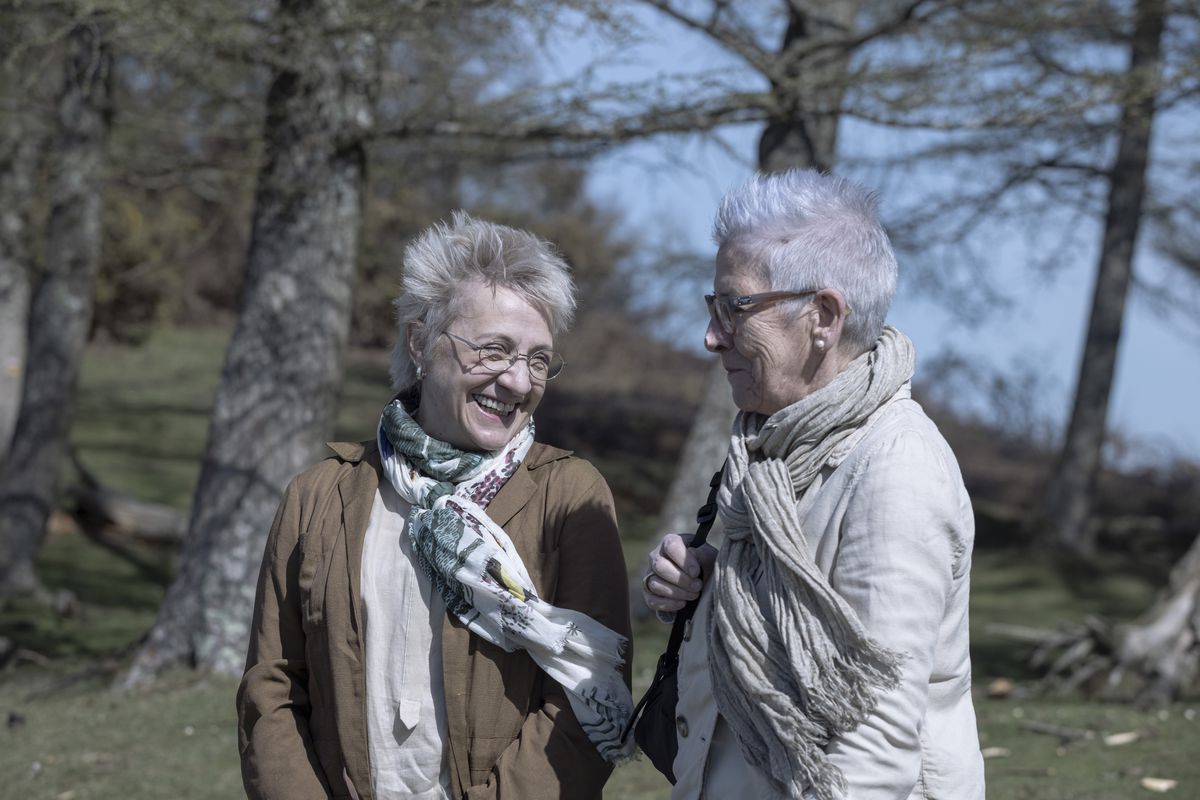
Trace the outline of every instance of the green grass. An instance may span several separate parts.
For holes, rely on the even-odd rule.
[[[100,344],[89,347],[82,369],[71,440],[84,464],[107,484],[145,499],[187,510],[199,471],[199,460],[205,445],[210,411],[229,334],[221,329],[159,329],[139,348]],[[390,396],[386,354],[354,353],[348,359],[333,439],[355,441],[372,437],[378,414]]]
[[[17,642],[23,651],[0,677],[0,715],[10,722],[0,733],[0,799],[107,800],[146,798],[226,798],[240,796],[233,705],[234,682],[180,671],[168,674],[151,689],[118,696],[107,689],[128,648],[151,624],[171,568],[171,553],[147,547],[134,548],[136,563],[120,558],[76,534],[62,533],[49,537],[41,558],[42,575],[50,588],[70,588],[80,600],[75,613],[62,619],[26,602],[0,606],[0,635]],[[1180,786],[1166,797],[1200,796],[1200,720],[1187,702],[1156,712],[1054,698],[992,700],[977,692],[976,705],[984,747],[1004,748],[1008,755],[987,760],[988,796],[993,800],[1099,800],[1156,796],[1138,786],[1142,776],[1173,778]],[[187,508],[204,444],[207,414],[227,337],[215,331],[162,331],[140,349],[92,347],[85,365],[72,437],[85,463],[111,485],[150,500]],[[1065,580],[1046,562],[1014,549],[976,552],[972,596],[973,661],[977,688],[996,677],[1028,680],[1024,647],[987,632],[987,622],[1002,622],[1045,627],[1095,613],[1126,620],[1145,608],[1155,590],[1146,580],[1116,572],[1084,583]],[[358,439],[372,435],[374,415],[388,396],[384,356],[355,354],[349,365],[335,438]],[[661,475],[636,470],[607,456],[597,466],[615,476],[629,563],[637,563],[654,531],[643,497],[624,498],[619,487],[661,480]],[[618,769],[605,792],[609,798],[648,800],[669,796],[666,783],[645,760]],[[649,621],[635,630],[634,683],[640,697],[665,642],[666,627]],[[1030,721],[1092,731],[1091,738],[1062,748],[1056,737],[1029,731]],[[1104,734],[1139,730],[1143,738],[1124,747],[1105,746]]]
[[[116,695],[105,688],[110,672],[73,665],[69,670],[60,666],[47,670],[24,669],[0,688],[0,707],[9,719],[8,729],[0,734],[0,799],[91,800],[150,798],[232,798],[243,796],[238,772],[233,697],[236,681],[201,677],[184,671],[165,674],[151,690]],[[13,714],[19,714],[22,721],[15,724]]]
[[[1197,745],[1200,741],[1200,720],[1194,707],[1180,703],[1160,711],[1144,712],[1121,706],[1105,706],[1077,701],[996,702],[976,701],[984,747],[1004,747],[1010,755],[987,760],[988,798],[1037,798],[1041,800],[1115,800],[1156,796],[1138,785],[1143,776],[1176,779],[1180,786],[1167,797],[1194,798],[1200,785],[1200,764],[1196,764]],[[1092,732],[1092,737],[1064,747],[1057,737],[1031,732],[1021,726],[1032,721]],[[1139,731],[1144,738],[1124,746],[1106,746],[1103,735]]]
[[[52,535],[47,539],[39,560],[40,574],[50,589],[69,589],[76,595],[77,603],[74,611],[61,617],[30,600],[11,600],[0,604],[0,636],[7,637],[38,656],[51,659],[104,658],[125,649],[149,628],[164,592],[170,569],[170,552],[137,547],[143,565],[139,566],[117,556],[75,533]]]
[[[82,368],[71,437],[83,463],[110,486],[151,501],[188,508],[206,438],[208,422],[228,334],[219,330],[202,329],[176,330],[159,330],[140,348],[96,344],[88,349]]]

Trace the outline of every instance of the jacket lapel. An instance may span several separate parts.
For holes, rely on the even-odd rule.
[[[365,685],[363,640],[364,634],[361,606],[361,562],[364,540],[378,486],[378,453],[369,451],[348,462],[348,469],[337,485],[342,509],[342,538],[345,551],[345,583],[349,596],[347,600],[349,623],[343,633],[344,641],[330,646],[341,646],[356,662],[349,671],[354,698],[365,697]],[[349,726],[362,731],[362,736],[353,736],[342,742],[349,787],[359,789],[357,795],[370,797],[370,756],[368,751],[367,726],[363,705],[352,703],[347,706],[346,713]]]
[[[523,464],[497,493],[486,509],[487,515],[498,525],[502,528],[507,525],[518,512],[528,503],[536,488],[536,484],[529,474],[527,466]]]
[[[378,487],[379,475],[381,469],[378,451],[370,448],[363,456],[361,463],[352,466],[348,473],[338,484],[342,502],[345,542],[354,629],[361,634],[361,562],[366,532]]]

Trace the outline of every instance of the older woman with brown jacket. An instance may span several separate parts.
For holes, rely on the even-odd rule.
[[[332,445],[335,454],[298,477],[288,489],[267,542],[246,669],[238,695],[239,740],[245,789],[253,798],[598,798],[614,762],[629,754],[620,734],[631,707],[628,687],[629,623],[624,567],[610,491],[594,467],[568,453],[535,441],[532,416],[546,385],[563,368],[552,338],[568,324],[575,302],[565,263],[531,234],[460,216],[422,236],[406,253],[398,341],[391,370],[400,395],[384,410],[376,442]]]

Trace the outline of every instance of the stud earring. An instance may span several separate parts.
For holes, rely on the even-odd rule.
[[[416,365],[416,378],[417,382],[422,381],[424,373],[422,365]]]
[[[814,345],[815,349],[819,351],[823,351],[825,347],[825,340],[820,338],[819,338],[814,341]]]

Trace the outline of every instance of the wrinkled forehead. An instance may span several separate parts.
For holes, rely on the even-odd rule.
[[[741,237],[729,240],[719,248],[715,262],[714,285],[720,292],[728,285],[736,285],[738,292],[763,291],[771,287],[770,252],[765,243],[759,240],[748,237]]]
[[[475,277],[462,283],[447,300],[447,326],[459,322],[499,316],[501,318],[513,317],[520,318],[535,314],[550,327],[552,319],[551,309],[543,301],[518,287],[495,281],[486,281]]]

